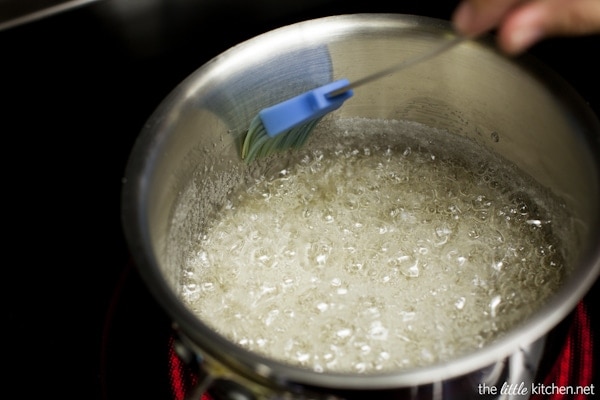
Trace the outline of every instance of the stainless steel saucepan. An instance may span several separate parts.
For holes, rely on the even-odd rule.
[[[477,385],[487,382],[533,379],[535,362],[526,363],[523,372],[514,366],[523,358],[535,359],[543,349],[545,336],[568,315],[596,280],[600,267],[600,122],[573,90],[555,74],[530,58],[506,59],[485,39],[465,43],[423,64],[365,86],[330,118],[359,117],[413,121],[469,138],[515,164],[562,199],[577,225],[568,245],[570,271],[563,285],[539,310],[496,342],[446,363],[395,372],[360,374],[318,372],[282,363],[248,351],[227,340],[190,312],[180,299],[181,262],[189,242],[216,213],[232,191],[254,177],[278,167],[262,161],[247,165],[239,157],[238,137],[261,108],[343,76],[352,80],[434,47],[451,29],[446,21],[406,15],[361,14],[329,17],[283,27],[239,44],[205,64],[174,89],[149,118],[132,151],[123,184],[122,215],[124,229],[133,256],[149,288],[172,319],[180,335],[180,353],[186,360],[197,363],[199,374],[203,375],[198,391],[208,389],[236,398],[354,398],[365,396],[404,398],[481,398]],[[185,197],[192,185],[198,196]]]

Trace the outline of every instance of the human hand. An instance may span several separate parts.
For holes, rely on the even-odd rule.
[[[501,50],[511,55],[519,54],[544,38],[555,36],[573,36],[600,33],[600,0],[462,0],[452,16],[452,20],[456,30],[464,35],[471,36],[496,28],[498,35],[498,44]]]

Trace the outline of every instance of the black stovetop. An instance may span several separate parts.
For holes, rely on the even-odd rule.
[[[53,394],[65,399],[168,399],[165,352],[156,350],[170,335],[170,321],[144,287],[131,263],[121,230],[120,209],[121,178],[131,147],[146,119],[165,96],[190,73],[211,58],[239,42],[282,25],[321,16],[360,12],[392,12],[423,15],[448,19],[455,3],[438,1],[370,2],[328,0],[299,2],[257,11],[244,2],[197,1],[185,10],[180,5],[186,2],[153,1],[154,8],[143,14],[122,7],[127,1],[107,0],[0,32],[0,92],[2,96],[2,135],[4,156],[4,196],[8,218],[5,270],[10,272],[5,280],[7,351],[3,361],[10,371],[6,382],[24,397]],[[549,40],[531,51],[568,81],[600,115],[600,62],[592,55],[600,50],[600,37]]]

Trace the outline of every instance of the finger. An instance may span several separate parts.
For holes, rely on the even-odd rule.
[[[512,9],[524,0],[500,0],[496,1],[484,0],[463,0],[456,9],[452,17],[452,21],[455,29],[459,32],[465,35],[470,36],[476,35],[492,29],[498,26],[502,20],[508,13]]]
[[[566,36],[590,34],[600,32],[600,0],[537,0],[525,4],[511,13],[505,20],[498,33],[498,42],[501,49],[510,54],[517,54],[522,52],[544,38],[561,35]]]

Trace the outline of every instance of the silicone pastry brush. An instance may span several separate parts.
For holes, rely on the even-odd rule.
[[[300,147],[305,143],[311,132],[321,119],[329,113],[338,109],[348,99],[353,96],[353,89],[357,87],[432,58],[452,48],[465,41],[468,37],[456,36],[429,51],[408,59],[351,83],[346,79],[341,79],[308,91],[277,104],[263,109],[253,118],[242,142],[241,157],[247,162],[270,155],[276,151]]]

